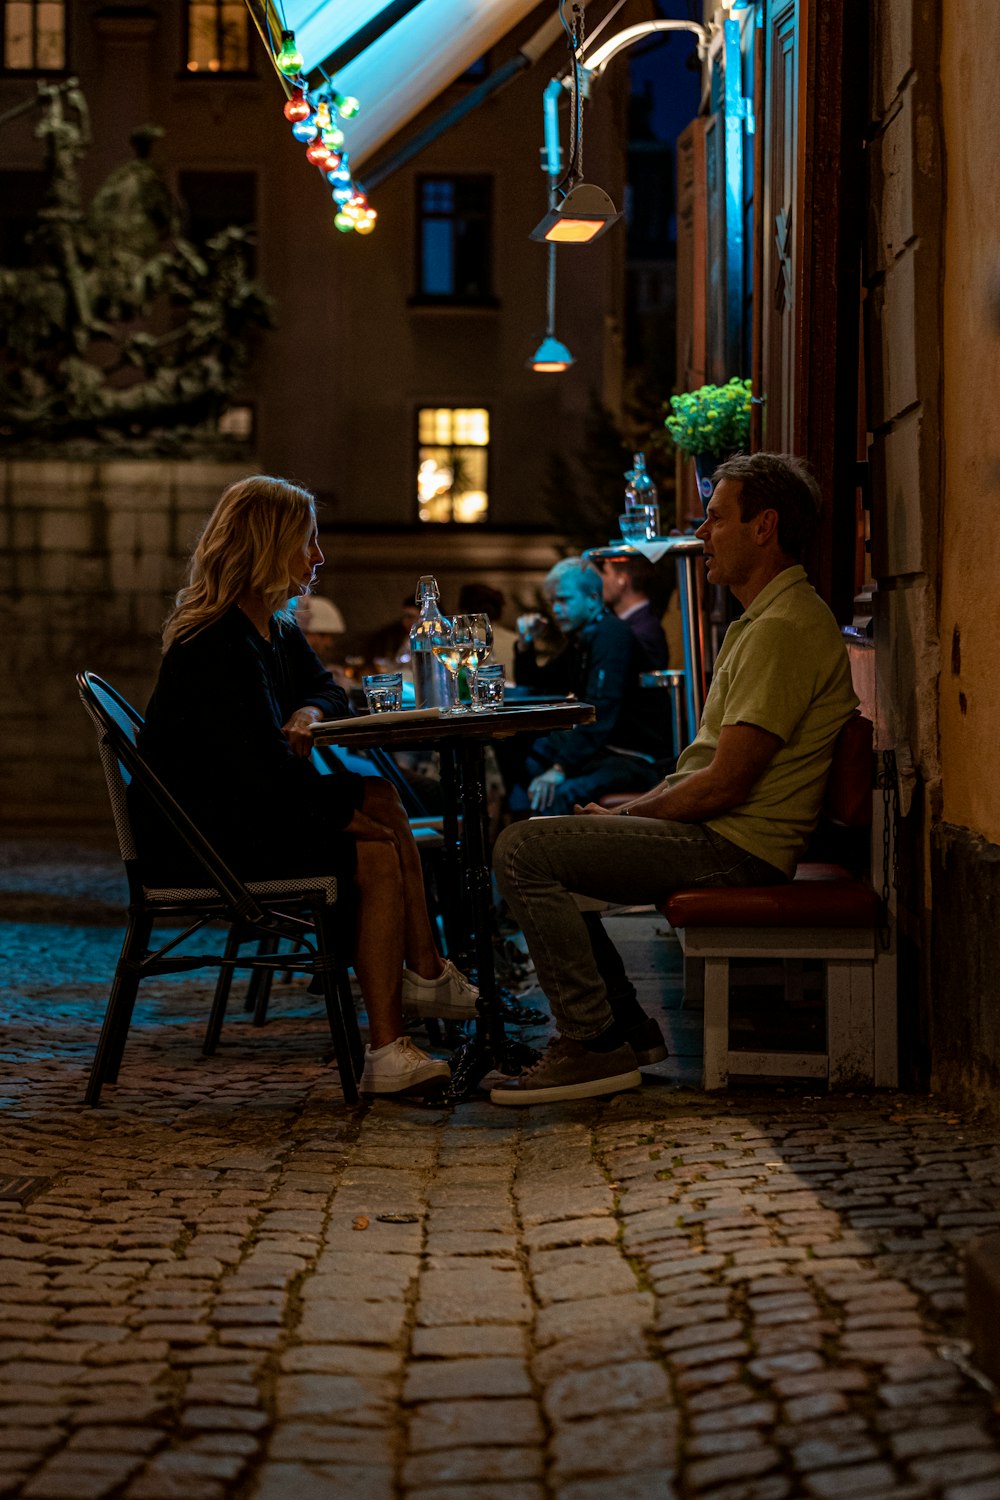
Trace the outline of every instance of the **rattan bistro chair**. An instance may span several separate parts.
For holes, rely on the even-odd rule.
[[[76,678],[83,704],[95,726],[129,890],[128,924],[84,1101],[97,1105],[103,1084],[116,1082],[139,983],[149,976],[215,967],[220,970],[203,1051],[211,1054],[218,1040],[234,969],[288,969],[320,976],[345,1101],[356,1103],[363,1050],[344,960],[339,957],[336,924],[337,880],[334,875],[242,882],[229,868],[146,763],[136,747],[142,717],[108,684],[91,672],[81,672]],[[126,787],[134,777],[206,872],[203,886],[154,889],[142,884],[135,841],[127,809]],[[209,924],[228,926],[223,953],[195,954],[175,952],[185,940]],[[184,931],[152,951],[148,946],[156,920],[188,921]],[[241,943],[263,939],[253,956],[239,957]],[[275,938],[292,941],[293,951],[274,955]]]

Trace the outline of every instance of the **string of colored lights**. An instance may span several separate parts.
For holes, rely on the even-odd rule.
[[[348,120],[359,114],[360,106],[356,98],[341,95],[327,78],[318,89],[310,91],[302,74],[303,58],[296,46],[293,30],[282,30],[280,49],[274,57],[275,65],[291,86],[291,94],[283,108],[284,116],[291,122],[293,137],[306,146],[305,159],[323,174],[330,187],[337,210],[334,220],[335,227],[342,233],[370,234],[376,226],[377,214],[352,178],[344,134],[337,121]]]

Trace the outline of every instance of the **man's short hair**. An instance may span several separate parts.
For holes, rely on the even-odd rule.
[[[764,452],[737,454],[721,463],[714,472],[713,479],[715,485],[723,479],[740,486],[739,501],[742,521],[749,521],[766,509],[774,509],[778,516],[778,544],[786,555],[801,563],[815,535],[821,503],[820,489],[815,478],[805,461],[795,455]]]
[[[632,557],[621,557],[609,559],[605,562],[604,567],[626,575],[631,588],[649,599],[655,587],[656,573],[654,565],[644,556],[638,554]]]
[[[458,598],[458,613],[485,613],[494,619],[499,620],[505,604],[505,596],[501,591],[481,582],[471,582],[461,586]]]
[[[603,583],[601,574],[581,557],[567,557],[556,563],[546,576],[545,585],[547,589],[556,587],[562,579],[571,576],[577,579],[584,593],[595,599],[603,599]]]

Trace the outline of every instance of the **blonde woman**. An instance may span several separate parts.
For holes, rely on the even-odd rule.
[[[402,1032],[402,1012],[459,1019],[475,1016],[476,989],[437,951],[425,902],[420,863],[407,818],[394,787],[382,780],[348,772],[321,776],[311,761],[310,723],[350,714],[347,697],[313,653],[288,608],[289,599],[308,593],[321,562],[313,495],[281,479],[256,476],[228,486],[205,526],[163,633],[164,656],[139,745],[160,778],[243,879],[333,872],[354,889],[354,965],[366,1003],[371,1031],[361,1088],[368,1093],[394,1094],[418,1091],[449,1076],[448,1065],[424,1054]],[[131,808],[145,874],[158,885],[200,880],[189,855],[137,792]]]

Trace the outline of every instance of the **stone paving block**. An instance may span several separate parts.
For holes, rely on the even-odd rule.
[[[542,1223],[526,1228],[522,1238],[526,1250],[543,1249],[581,1245],[615,1244],[619,1230],[618,1222],[611,1216],[593,1216],[582,1218],[576,1216],[548,1223]]]
[[[526,1353],[527,1335],[523,1326],[498,1324],[480,1325],[466,1325],[453,1326],[445,1325],[414,1329],[411,1341],[411,1355],[415,1358],[473,1357],[492,1358],[505,1356],[522,1357]]]
[[[421,1279],[416,1315],[417,1326],[452,1325],[462,1323],[530,1323],[533,1311],[531,1301],[526,1292],[521,1271],[510,1262],[475,1262],[475,1269],[450,1271],[428,1270]]]
[[[570,1423],[554,1434],[551,1447],[555,1478],[561,1483],[571,1477],[605,1476],[617,1482],[617,1475],[654,1469],[670,1473],[675,1464],[678,1426],[676,1415],[669,1412],[646,1412],[642,1413],[618,1413]]]
[[[391,1424],[378,1428],[340,1425],[328,1417],[305,1421],[286,1420],[276,1427],[269,1445],[270,1459],[328,1463],[342,1463],[347,1465],[390,1464],[396,1449],[396,1436]]]
[[[617,1411],[640,1411],[646,1408],[669,1409],[672,1404],[669,1382],[661,1366],[648,1360],[614,1364],[586,1371],[575,1370],[553,1380],[543,1394],[543,1404],[551,1422],[556,1426],[565,1421]]]
[[[305,1306],[297,1331],[298,1338],[305,1343],[335,1343],[393,1345],[400,1339],[407,1317],[406,1303],[399,1301],[367,1303],[321,1301],[317,1300]]]
[[[637,1291],[636,1274],[618,1251],[610,1247],[607,1252],[587,1262],[576,1262],[535,1271],[532,1267],[532,1278],[536,1297],[541,1305]]]
[[[514,1256],[518,1250],[516,1235],[472,1230],[429,1231],[427,1238],[426,1253],[432,1265],[436,1257],[461,1256]]]
[[[279,1369],[288,1373],[308,1373],[313,1372],[331,1374],[342,1373],[360,1376],[393,1376],[402,1368],[402,1350],[345,1344],[310,1345],[295,1346],[283,1352],[278,1362]]]
[[[644,1292],[633,1292],[600,1299],[588,1299],[574,1302],[553,1304],[540,1310],[535,1321],[535,1344],[540,1349],[558,1341],[578,1337],[592,1337],[604,1333],[633,1328],[647,1328],[652,1326],[654,1308],[652,1294]]]
[[[606,1478],[573,1480],[560,1484],[557,1500],[676,1500],[676,1494],[669,1472],[661,1470],[647,1471],[640,1473],[619,1474],[610,1480]]]
[[[908,1472],[917,1480],[928,1485],[949,1485],[1000,1475],[1000,1455],[994,1447],[987,1451],[976,1451],[968,1453],[947,1452],[937,1456],[916,1459],[908,1465]]]
[[[410,1366],[403,1386],[403,1400],[410,1403],[439,1400],[459,1400],[474,1397],[511,1397],[532,1395],[532,1386],[523,1358],[480,1358],[427,1361]]]
[[[532,1372],[536,1380],[543,1385],[572,1370],[583,1370],[648,1359],[649,1348],[642,1326],[635,1325],[618,1328],[608,1328],[602,1333],[574,1335],[552,1344],[536,1353],[532,1362]]]
[[[895,1485],[895,1477],[890,1466],[884,1463],[854,1465],[844,1468],[828,1469],[804,1476],[803,1482],[809,1494],[816,1496],[820,1500],[850,1500],[853,1496],[870,1495],[882,1500]]]
[[[508,1481],[541,1479],[544,1468],[544,1457],[540,1448],[524,1447],[461,1447],[446,1451],[437,1451],[410,1456],[403,1465],[402,1478],[405,1486],[475,1484],[488,1480],[495,1484]]]
[[[23,1494],[29,1500],[97,1500],[123,1485],[144,1462],[140,1455],[128,1454],[66,1453],[54,1455],[24,1486]]]
[[[486,1481],[477,1481],[474,1485],[438,1486],[413,1488],[409,1493],[413,1500],[545,1500],[546,1491],[541,1485],[530,1481],[513,1482],[508,1480],[497,1483]]]
[[[984,1479],[950,1486],[944,1491],[942,1500],[1000,1500],[1000,1479]]]
[[[894,1434],[891,1440],[893,1451],[897,1458],[906,1459],[966,1449],[989,1448],[993,1446],[992,1438],[978,1423],[967,1422],[939,1426],[922,1424],[915,1429]]]
[[[692,1489],[702,1491],[711,1489],[726,1482],[749,1479],[766,1473],[780,1462],[780,1453],[776,1448],[765,1444],[751,1444],[740,1451],[697,1460],[685,1465],[683,1472],[684,1485]]]
[[[262,1468],[252,1493],[252,1500],[322,1500],[393,1500],[394,1488],[391,1470],[379,1465],[310,1465],[303,1463],[268,1462]]]
[[[410,1449],[414,1454],[443,1448],[498,1445],[518,1447],[538,1445],[542,1438],[542,1426],[534,1400],[522,1399],[472,1400],[457,1402],[435,1402],[416,1407],[410,1425]]]

